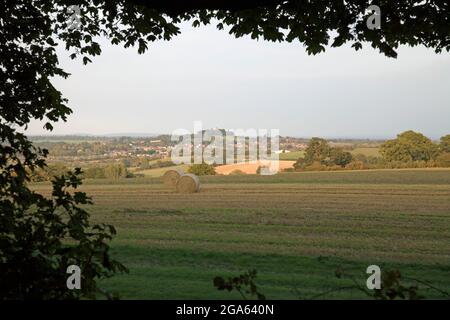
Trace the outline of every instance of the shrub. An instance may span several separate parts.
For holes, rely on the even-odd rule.
[[[295,162],[293,166],[294,166],[294,169],[299,171],[303,169],[307,166],[306,160],[303,158],[298,158],[296,162]]]
[[[215,175],[216,173],[214,166],[204,163],[202,164],[194,164],[189,167],[188,172],[199,176],[208,175]]]
[[[0,204],[0,300],[17,299],[63,299],[96,298],[99,293],[106,293],[98,287],[98,280],[111,276],[115,273],[127,270],[124,266],[110,257],[108,243],[116,232],[112,226],[103,224],[90,225],[89,220],[89,214],[81,206],[91,204],[91,200],[82,192],[76,191],[81,182],[80,178],[81,169],[76,170],[54,178],[52,197],[48,199],[32,191],[25,189],[21,189],[21,195],[24,200],[20,203],[3,200]],[[67,290],[67,267],[71,265],[77,265],[81,270],[81,290]]]
[[[367,168],[366,164],[362,161],[358,160],[353,160],[353,161],[346,165],[345,168],[349,170],[360,170],[367,169]]]
[[[450,152],[448,152],[441,154],[436,160],[436,165],[439,167],[450,167]]]
[[[310,165],[306,166],[304,169],[307,171],[322,171],[326,170],[326,166],[322,165],[319,161],[315,161]]]

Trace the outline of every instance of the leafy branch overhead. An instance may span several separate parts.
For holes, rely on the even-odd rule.
[[[299,0],[283,1],[182,1],[152,1],[132,0],[113,3],[94,0],[95,7],[88,1],[75,1],[82,7],[82,28],[75,32],[62,32],[61,37],[65,39],[68,48],[82,46],[80,53],[95,55],[100,53],[99,44],[93,41],[92,36],[103,35],[109,37],[113,44],[124,43],[125,47],[137,44],[139,53],[145,52],[149,42],[162,39],[169,40],[180,32],[178,25],[183,21],[192,21],[193,27],[215,23],[218,29],[229,26],[229,33],[237,37],[248,35],[253,39],[263,39],[271,41],[298,41],[305,45],[308,54],[316,54],[324,51],[327,45],[338,47],[348,42],[358,51],[366,41],[388,57],[397,57],[396,50],[400,44],[407,44],[412,46],[421,45],[432,48],[439,52],[450,49],[450,29],[448,18],[450,11],[448,3],[444,1],[431,1],[427,2],[413,1],[378,1],[382,11],[382,28],[378,30],[369,30],[366,25],[367,20],[372,13],[366,9],[374,2],[370,1],[303,1]],[[90,59],[85,57],[84,63]],[[61,20],[63,29],[65,23]],[[72,57],[78,55],[73,52]]]
[[[338,47],[348,43],[357,50],[367,43],[389,57],[397,57],[396,50],[401,43],[413,46],[424,45],[438,52],[450,50],[450,4],[446,1],[340,1],[330,0],[314,1],[292,0],[285,1],[277,0],[217,0],[213,1],[195,0],[180,1],[166,0],[126,0],[116,1],[94,0],[56,0],[28,1],[22,0],[13,5],[4,2],[0,4],[1,20],[0,40],[2,72],[0,78],[3,93],[0,97],[0,114],[6,121],[23,126],[29,123],[30,118],[47,119],[51,121],[64,120],[71,112],[60,92],[53,87],[49,79],[55,76],[68,77],[67,73],[59,67],[55,49],[58,44],[64,45],[72,58],[81,56],[84,63],[90,62],[92,57],[101,54],[100,37],[107,37],[113,44],[138,47],[138,52],[143,53],[148,49],[150,41],[169,40],[180,33],[180,23],[190,20],[195,27],[213,23],[220,29],[227,28],[228,32],[236,37],[249,36],[255,39],[292,42],[297,41],[304,44],[308,53],[316,54],[325,50],[328,45]],[[367,18],[373,13],[366,10],[371,4],[377,4],[381,9],[381,29],[371,30],[366,27]],[[76,29],[70,26],[70,8],[73,4],[80,8],[80,22]],[[46,127],[51,130],[51,123]]]

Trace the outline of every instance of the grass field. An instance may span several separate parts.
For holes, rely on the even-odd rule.
[[[252,268],[258,269],[257,282],[262,292],[269,298],[292,299],[305,298],[348,283],[333,276],[338,265],[352,273],[364,284],[366,279],[365,270],[369,264],[378,264],[382,269],[399,268],[405,276],[425,280],[444,290],[450,291],[450,170],[383,170],[373,171],[289,173],[272,176],[224,176],[202,177],[201,192],[193,195],[177,194],[163,187],[157,178],[126,179],[115,182],[105,180],[87,181],[83,189],[93,196],[95,203],[91,210],[94,221],[111,223],[117,227],[118,234],[112,244],[114,256],[129,267],[131,273],[103,281],[103,286],[120,294],[122,298],[151,299],[220,299],[239,298],[238,294],[218,291],[212,285],[213,276],[237,275]],[[364,298],[358,291],[339,291],[324,298]],[[42,191],[48,190],[48,185],[42,184],[34,187]],[[428,297],[436,297],[435,292],[423,292]]]
[[[279,156],[279,160],[288,160],[295,161],[299,159],[297,158],[303,157],[305,153],[304,151],[295,151],[291,152],[285,153],[280,153]]]
[[[185,171],[189,168],[189,165],[180,164],[182,165],[177,165],[175,166],[158,168],[142,170],[140,171],[136,171],[136,173],[141,174],[142,174],[147,177],[151,177],[155,178],[158,177],[162,177],[167,170],[179,169]]]

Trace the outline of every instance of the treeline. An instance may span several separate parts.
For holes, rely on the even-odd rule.
[[[59,141],[58,139],[52,140],[51,137],[35,137],[31,138],[36,141],[36,146],[47,149],[51,157],[75,157],[98,156],[102,156],[117,152],[122,152],[128,154],[135,154],[139,148],[152,146],[153,147],[170,146],[174,144],[168,135],[159,135],[161,136],[141,138],[137,137],[125,137],[111,138],[93,137],[71,140],[69,136],[65,141],[62,137],[58,137],[64,141]],[[143,153],[150,155],[156,154],[154,150],[149,150]],[[41,138],[44,140],[39,140]]]
[[[397,135],[396,139],[386,141],[380,146],[379,151],[382,156],[369,156],[362,154],[354,155],[340,147],[331,147],[327,140],[320,138],[312,138],[309,142],[303,158],[299,158],[294,165],[295,170],[299,171],[328,170],[342,170],[397,168],[416,168],[439,167],[450,167],[450,135],[442,136],[439,143],[435,143],[430,139],[420,133],[412,131],[407,131]]]
[[[114,179],[129,178],[137,176],[128,171],[126,165],[123,163],[118,163],[116,164],[111,164],[103,166],[95,167],[90,167],[83,169],[83,178],[92,179]],[[36,182],[43,181],[48,181],[52,180],[54,176],[60,176],[64,174],[71,169],[63,164],[57,163],[48,165],[45,169],[41,169],[33,172],[31,179]]]
[[[176,164],[175,163],[169,160],[155,160],[144,158],[136,158],[138,159],[133,159],[126,165],[136,167],[136,171],[146,170],[151,169],[161,168],[174,166]]]
[[[171,161],[164,161],[160,160],[154,161],[144,158],[138,158],[136,159],[125,159],[117,163],[105,164],[106,165],[91,166],[83,168],[83,177],[89,179],[116,179],[138,177],[144,176],[138,172],[147,169],[170,167],[176,165]],[[35,170],[32,175],[32,181],[38,182],[41,181],[51,181],[54,176],[60,176],[72,168],[62,163],[59,162],[50,164],[44,169]],[[132,166],[136,168],[135,172],[131,172],[127,169]]]

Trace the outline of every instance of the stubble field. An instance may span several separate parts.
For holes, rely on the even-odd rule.
[[[114,256],[130,268],[130,273],[104,281],[102,285],[126,298],[147,299],[217,299],[240,298],[236,293],[220,292],[213,287],[212,280],[215,276],[237,275],[253,268],[258,271],[257,283],[267,298],[291,299],[308,298],[332,288],[348,284],[345,280],[335,278],[334,271],[340,266],[355,276],[361,283],[365,283],[365,270],[369,264],[377,264],[384,270],[398,267],[404,276],[429,281],[440,289],[450,291],[450,170],[388,170],[370,171],[289,173],[272,176],[228,176],[202,177],[201,193],[191,195],[177,194],[163,186],[157,178],[127,179],[115,181],[98,180],[86,181],[83,190],[93,197],[95,204],[89,209],[95,222],[107,222],[117,227],[118,235],[112,243]],[[365,298],[357,291],[347,290],[329,294],[324,298]],[[41,184],[34,187],[45,193],[50,186]],[[424,291],[426,297],[438,297],[435,291]]]

